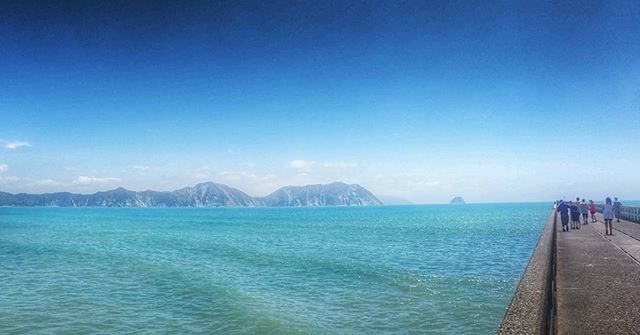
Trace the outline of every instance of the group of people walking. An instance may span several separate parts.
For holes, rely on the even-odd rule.
[[[581,200],[578,196],[575,201],[567,201],[561,200],[556,203],[556,211],[560,214],[563,232],[567,232],[573,229],[580,229],[581,225],[588,225],[589,221],[593,222],[597,221],[596,215],[597,209],[595,202],[590,199],[588,204],[585,199]],[[617,196],[613,202],[610,197],[607,197],[603,206],[602,213],[605,223],[605,235],[613,235],[612,221],[616,218],[618,223],[622,207],[622,203],[617,199]]]

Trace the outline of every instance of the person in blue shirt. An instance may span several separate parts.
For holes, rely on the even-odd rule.
[[[569,222],[569,207],[567,203],[566,203],[562,200],[560,200],[558,206],[557,204],[556,212],[560,213],[560,215],[562,226],[563,232],[568,232],[569,230],[568,224]]]

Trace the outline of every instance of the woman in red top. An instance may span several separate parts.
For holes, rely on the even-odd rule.
[[[590,200],[589,208],[589,212],[591,213],[592,222],[597,222],[595,214],[596,212],[596,208],[595,204],[593,200]]]

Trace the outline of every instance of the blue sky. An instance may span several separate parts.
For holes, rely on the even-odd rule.
[[[114,188],[169,190],[209,180],[235,186],[253,195],[264,195],[280,186],[342,181],[362,184],[377,194],[399,196],[417,202],[445,202],[457,194],[473,202],[546,200],[570,196],[640,198],[640,146],[640,3],[632,1],[540,2],[495,1],[479,2],[358,2],[354,1],[290,2],[118,2],[91,3],[83,1],[59,3],[14,1],[0,3],[0,190],[11,192],[46,192],[63,190],[83,193]]]

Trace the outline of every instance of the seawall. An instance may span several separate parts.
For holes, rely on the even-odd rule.
[[[620,219],[621,219],[637,223],[640,223],[640,207],[628,206],[623,206],[620,211]],[[603,209],[603,205],[601,204],[597,204],[596,206],[598,213],[602,213]]]
[[[550,215],[527,267],[524,272],[520,282],[499,329],[497,334],[554,334],[554,307],[555,303],[554,293],[555,263],[557,220],[554,209]]]

